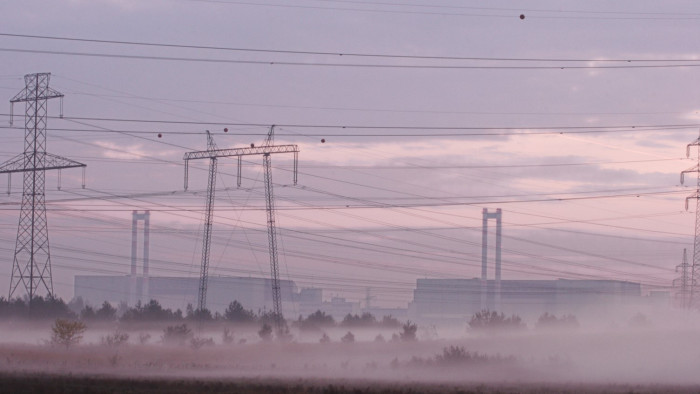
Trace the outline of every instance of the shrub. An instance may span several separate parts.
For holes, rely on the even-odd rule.
[[[324,312],[317,310],[317,311],[307,316],[307,318],[299,320],[299,327],[303,330],[319,330],[323,327],[335,326],[335,321],[331,315],[328,315]]]
[[[162,338],[162,343],[167,344],[184,345],[187,341],[193,337],[193,334],[190,328],[189,329],[185,323],[180,325],[168,326],[164,331]]]
[[[86,331],[86,325],[81,321],[75,321],[60,319],[56,319],[52,328],[51,344],[58,345],[62,345],[68,348],[79,343],[83,338],[82,334]]]
[[[402,327],[402,331],[399,336],[402,341],[415,341],[416,339],[417,326],[415,323],[411,323],[409,319]]]
[[[328,343],[330,343],[330,337],[325,333],[324,332],[322,336],[319,341],[319,342],[323,344]]]
[[[349,331],[341,338],[341,342],[346,343],[354,343],[355,339],[355,336]]]
[[[150,340],[151,336],[150,334],[146,333],[140,333],[139,336],[139,342],[141,345],[145,345]]]
[[[469,322],[469,328],[476,330],[490,330],[513,329],[522,329],[526,327],[525,324],[519,316],[515,315],[508,317],[501,313],[500,313],[486,309],[478,312],[473,315]]]
[[[223,315],[226,320],[239,323],[254,322],[255,320],[255,314],[249,310],[245,310],[243,306],[237,301],[234,301],[229,304]]]
[[[202,338],[194,337],[190,339],[190,344],[192,348],[196,350],[199,349],[204,346],[213,346],[214,342],[212,338]]]
[[[357,315],[347,314],[341,323],[341,326],[346,327],[363,327],[372,326],[377,323],[376,318],[370,313],[366,312],[361,315]]]
[[[101,342],[103,345],[111,347],[117,347],[125,344],[128,342],[129,336],[127,333],[121,332],[117,330],[114,334],[109,335],[102,337]]]
[[[227,327],[226,326],[223,330],[222,339],[222,343],[228,345],[233,343],[234,341],[234,336],[232,331]]]
[[[265,323],[264,323],[260,330],[258,332],[259,337],[264,341],[270,341],[272,338],[272,328],[269,324]]]
[[[579,324],[575,316],[570,314],[559,317],[546,312],[540,316],[534,328],[541,329],[571,329],[578,328]]]

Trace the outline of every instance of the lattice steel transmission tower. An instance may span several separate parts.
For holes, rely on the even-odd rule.
[[[46,152],[47,103],[49,99],[57,98],[61,99],[61,109],[63,94],[49,87],[50,73],[25,74],[25,88],[10,100],[11,106],[10,124],[12,124],[13,103],[25,102],[25,127],[24,152],[0,165],[0,173],[8,173],[8,194],[9,194],[11,174],[15,172],[23,172],[23,193],[9,292],[9,298],[13,296],[21,284],[26,290],[30,303],[40,290],[45,290],[48,296],[53,296],[53,290],[45,198],[45,170],[59,170],[59,190],[60,188],[60,169],[83,167],[83,172],[86,165],[69,159]]]
[[[682,263],[676,266],[676,272],[681,272],[681,276],[673,281],[673,287],[679,287],[680,291],[677,293],[677,297],[679,300],[680,307],[683,309],[688,309],[690,305],[690,289],[692,284],[691,277],[690,269],[691,267],[687,260],[687,251],[684,247],[683,254],[683,258]]]
[[[482,309],[487,307],[487,289],[488,283],[487,279],[488,229],[488,219],[496,219],[496,234],[495,257],[495,271],[494,292],[495,296],[494,303],[494,309],[499,310],[501,302],[501,250],[502,228],[502,211],[499,207],[495,213],[489,213],[487,208],[482,209],[482,260],[481,283],[481,301]]]
[[[216,170],[216,159],[222,157],[238,157],[237,186],[241,185],[242,156],[263,155],[266,206],[271,274],[273,304],[275,316],[275,322],[278,333],[283,327],[283,318],[281,308],[281,291],[279,277],[274,200],[272,182],[271,155],[279,153],[294,153],[293,183],[297,185],[298,169],[298,156],[299,150],[297,145],[274,145],[274,124],[270,129],[266,139],[262,146],[256,148],[252,143],[250,148],[217,149],[210,134],[207,130],[208,144],[208,150],[189,152],[184,155],[185,167],[185,191],[188,187],[188,164],[190,160],[210,158],[210,161],[206,211],[205,230],[203,245],[198,308],[202,311],[206,306],[206,299],[212,218],[213,214]]]
[[[700,136],[686,146],[686,157],[690,157],[690,148],[694,146],[698,147],[698,151],[697,164],[693,167],[681,172],[681,184],[684,184],[684,175],[687,173],[696,173],[696,190],[692,195],[687,197],[685,201],[685,207],[687,211],[689,207],[689,200],[693,199],[696,200],[694,241],[694,245],[690,281],[690,294],[689,309],[700,306],[699,298],[700,296],[700,288],[697,281],[700,280]]]

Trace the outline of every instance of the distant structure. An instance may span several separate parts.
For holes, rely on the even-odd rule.
[[[488,247],[488,219],[496,219],[496,234],[495,257],[495,296],[493,308],[497,310],[500,308],[501,300],[501,255],[502,223],[502,211],[499,207],[495,213],[489,213],[487,207],[482,210],[482,262],[481,279],[482,283],[481,290],[481,305],[482,309],[488,307],[487,300],[487,283],[488,277],[487,273]]]
[[[682,263],[676,266],[676,272],[681,272],[681,276],[673,281],[673,286],[679,288],[677,295],[678,301],[678,305],[683,309],[688,309],[690,306],[690,290],[691,286],[690,269],[691,267],[687,260],[687,251],[684,247],[683,254],[683,258]]]
[[[238,157],[238,186],[241,186],[241,166],[242,156],[255,155],[262,155],[265,173],[265,192],[271,274],[271,280],[276,327],[278,331],[282,330],[283,320],[281,304],[281,295],[277,254],[276,230],[274,200],[271,175],[272,171],[271,164],[271,154],[282,153],[294,153],[294,166],[293,177],[295,186],[297,182],[298,154],[299,150],[297,145],[274,145],[274,124],[270,129],[266,139],[261,147],[255,147],[252,143],[250,148],[218,149],[214,143],[209,131],[207,131],[208,147],[206,151],[199,151],[189,152],[184,155],[185,167],[185,191],[188,186],[188,164],[190,160],[209,158],[210,162],[205,225],[205,232],[203,241],[202,260],[199,294],[198,309],[203,310],[206,305],[209,256],[214,196],[216,177],[216,162],[219,157]]]
[[[9,177],[15,172],[23,172],[23,193],[9,292],[9,299],[14,296],[18,287],[24,287],[30,301],[42,291],[49,295],[53,296],[53,289],[45,199],[45,170],[59,170],[58,189],[61,188],[60,169],[83,167],[83,188],[85,179],[84,172],[85,164],[46,152],[47,103],[49,99],[57,98],[61,99],[61,117],[63,94],[49,87],[50,72],[24,75],[25,88],[10,100],[11,108],[10,124],[12,124],[14,103],[25,102],[25,127],[24,152],[0,165],[0,173],[7,173]],[[8,179],[8,195],[10,192],[10,177]]]
[[[689,206],[689,200],[694,199],[696,202],[695,217],[694,245],[690,281],[690,285],[689,308],[696,308],[700,307],[700,288],[698,282],[700,279],[700,136],[686,146],[686,157],[690,157],[690,148],[694,146],[698,147],[697,164],[693,167],[681,172],[680,179],[682,185],[684,182],[684,175],[687,173],[696,173],[696,191],[692,195],[687,197],[685,201],[685,209],[688,210]]]
[[[576,280],[558,279],[556,280],[504,280],[501,284],[502,302],[497,312],[508,314],[517,314],[527,320],[537,319],[544,311],[553,314],[575,314],[579,317],[586,316],[594,316],[599,313],[613,311],[621,307],[638,307],[643,304],[640,283],[611,280]],[[409,307],[409,316],[418,322],[453,323],[463,324],[475,313],[481,310],[482,287],[483,281],[477,278],[471,279],[418,279],[413,300]],[[494,280],[487,281],[487,297],[489,301],[494,300],[497,294]]]
[[[242,304],[245,309],[249,309],[256,313],[270,312],[273,305],[273,299],[271,282],[269,278],[210,276],[208,283],[208,306],[213,315],[216,312],[223,313],[232,301],[237,301]],[[131,275],[76,275],[74,279],[74,295],[81,298],[90,305],[99,305],[105,301],[109,302],[115,306],[129,301],[131,296]],[[199,277],[171,277],[149,276],[149,298],[142,300],[142,305],[147,303],[151,300],[157,300],[164,308],[179,309],[184,311],[187,305],[196,305],[199,289]],[[298,297],[298,290],[295,282],[281,279],[280,284],[285,301],[284,310],[291,315],[295,315],[299,307],[294,303]],[[318,298],[320,303],[320,292]]]
[[[137,301],[148,302],[149,298],[149,285],[148,281],[149,275],[149,255],[150,233],[150,211],[147,210],[141,214],[137,211],[132,211],[132,232],[131,255],[131,266],[130,277],[131,287],[129,305],[134,305]],[[137,274],[138,248],[138,225],[139,221],[143,221],[142,274],[139,278]]]

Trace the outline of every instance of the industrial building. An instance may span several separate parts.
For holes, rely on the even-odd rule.
[[[555,314],[573,314],[581,316],[615,310],[616,308],[640,306],[642,300],[641,287],[639,283],[611,280],[500,280],[500,292],[494,280],[483,281],[475,277],[474,279],[418,279],[413,300],[409,306],[409,315],[419,322],[465,322],[476,312],[486,308],[507,314],[517,314],[527,320],[535,319],[544,312]]]

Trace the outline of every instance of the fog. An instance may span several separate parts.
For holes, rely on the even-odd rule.
[[[236,379],[319,379],[326,381],[449,384],[501,383],[556,384],[699,385],[700,379],[696,367],[700,354],[696,332],[700,325],[700,315],[665,309],[665,311],[648,315],[620,312],[614,316],[601,316],[594,322],[581,321],[579,327],[557,328],[542,328],[529,321],[527,328],[516,330],[470,330],[467,323],[456,326],[419,325],[415,341],[401,339],[402,329],[333,327],[323,330],[301,330],[291,325],[291,339],[263,341],[258,334],[259,326],[188,322],[192,334],[179,344],[166,340],[164,328],[178,324],[159,322],[133,324],[89,323],[80,343],[69,347],[50,344],[52,322],[5,321],[0,325],[3,334],[0,346],[0,373],[38,373],[136,377]],[[129,334],[125,343],[108,345],[106,339],[116,333]],[[349,331],[355,337],[353,342],[342,341]],[[226,341],[223,336],[225,328],[230,335]],[[329,342],[319,341],[325,333]]]

